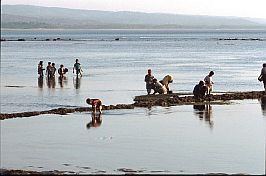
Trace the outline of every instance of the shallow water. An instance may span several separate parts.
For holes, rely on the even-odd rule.
[[[86,106],[85,99],[89,97],[102,99],[105,105],[124,103],[132,103],[134,96],[146,94],[144,78],[148,68],[153,69],[153,73],[158,80],[169,74],[173,75],[174,81],[171,86],[172,92],[191,92],[194,86],[207,75],[210,70],[214,70],[214,91],[238,91],[263,90],[262,84],[257,79],[263,63],[266,59],[266,31],[260,30],[241,31],[235,30],[120,30],[26,30],[22,31],[16,30],[2,30],[1,38],[10,39],[24,38],[28,40],[32,40],[36,37],[38,41],[29,41],[22,42],[14,41],[1,42],[1,112],[15,112],[41,110],[69,106]],[[44,68],[48,61],[55,62],[57,69],[61,63],[70,69],[66,80],[61,83],[56,78],[54,83],[47,83],[46,79],[38,81],[37,66],[40,60],[44,60]],[[72,73],[72,68],[76,58],[79,58],[84,71],[82,79],[76,79]],[[258,38],[263,41],[242,40],[230,41],[218,40],[220,38]],[[48,38],[59,38],[68,40],[54,41],[39,41]],[[119,42],[115,40],[119,36]]]
[[[51,170],[74,171],[80,173],[121,173],[128,171],[143,173],[187,173],[191,174],[200,173],[228,173],[263,174],[265,170],[265,117],[262,112],[264,112],[258,100],[250,100],[248,101],[235,101],[229,105],[207,105],[201,110],[194,109],[191,105],[171,107],[154,107],[150,109],[138,108],[131,110],[122,110],[104,111],[101,124],[97,127],[87,127],[91,119],[91,113],[76,113],[64,116],[54,115],[46,115],[35,117],[16,119],[1,120],[1,167],[10,169],[14,168],[18,169],[44,171]]]
[[[10,40],[21,38],[28,40],[34,40],[24,42],[12,41],[1,42],[1,113],[44,110],[62,107],[72,107],[87,106],[85,102],[86,98],[100,98],[105,105],[125,103],[133,103],[134,96],[146,94],[144,78],[148,68],[152,68],[154,76],[159,80],[168,74],[174,75],[174,82],[170,86],[173,92],[191,92],[195,84],[206,76],[210,70],[214,70],[214,92],[263,90],[262,85],[257,79],[262,65],[266,60],[266,31],[260,30],[243,31],[231,30],[26,30],[22,31],[14,30],[1,30],[1,37]],[[150,110],[143,108],[137,108],[133,110],[104,111],[102,124],[97,128],[92,127],[88,130],[87,125],[91,119],[90,113],[76,113],[65,116],[55,115],[46,115],[35,117],[10,119],[1,121],[1,168],[33,170],[61,170],[85,173],[122,173],[126,171],[135,171],[141,173],[236,173],[263,174],[265,170],[265,125],[266,107],[257,100],[235,102],[230,105],[211,105],[211,111],[203,110],[195,110],[189,105],[164,108],[160,107],[154,107]],[[48,61],[55,62],[57,68],[62,63],[70,70],[65,81],[61,82],[56,78],[53,82],[47,82],[46,78],[38,80],[37,65],[40,60],[44,60],[44,67]],[[82,78],[76,78],[72,73],[72,67],[76,58],[80,60],[84,72]],[[219,38],[258,38],[262,40],[239,40],[233,41],[219,40]],[[40,41],[48,38],[52,39],[59,37],[65,40],[57,41]],[[120,41],[114,41],[118,36]]]

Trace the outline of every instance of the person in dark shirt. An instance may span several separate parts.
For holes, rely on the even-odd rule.
[[[258,80],[263,82],[265,91],[265,95],[266,93],[266,63],[264,63],[263,66],[262,70],[261,68],[261,73],[258,79]]]
[[[51,78],[52,68],[51,62],[48,62],[48,64],[46,68],[46,74],[48,79]]]
[[[95,114],[98,109],[101,114],[102,112],[102,103],[100,99],[91,99],[89,98],[85,101],[89,104],[92,105],[92,110]]]
[[[193,94],[195,98],[203,98],[205,95],[208,89],[207,86],[205,86],[203,81],[200,81],[199,84],[196,85],[193,90]]]
[[[52,63],[51,71],[50,75],[51,73],[50,78],[55,78],[56,70],[55,63]]]
[[[78,77],[78,75],[82,76],[82,73],[80,73],[84,70],[81,69],[81,64],[80,64],[78,59],[77,58],[73,68],[73,74],[75,69],[76,70],[76,74]]]
[[[45,70],[43,67],[43,61],[40,61],[38,65],[38,73],[42,79],[43,76],[43,70]]]
[[[145,77],[145,80],[144,80],[146,83],[146,88],[148,95],[151,93],[151,89],[153,89],[153,83],[154,75],[153,77],[151,69],[148,69],[148,73]]]

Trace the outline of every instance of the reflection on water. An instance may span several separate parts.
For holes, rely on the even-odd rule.
[[[209,104],[205,104],[207,105],[193,105],[193,109],[196,111],[194,111],[196,115],[199,115],[197,116],[201,119],[199,120],[203,120],[203,119],[208,123],[210,128],[212,129],[214,124],[213,119],[212,110],[212,106]]]
[[[43,77],[38,77],[38,86],[39,88],[43,88]]]
[[[75,89],[80,89],[81,79],[81,77],[77,76],[75,77],[73,77],[73,84]]]
[[[47,87],[50,88],[55,88],[55,84],[56,86],[55,81],[55,77],[50,77],[52,78],[47,78]]]
[[[266,118],[266,96],[263,96],[260,100],[261,108],[263,116],[265,116]]]
[[[240,173],[253,175],[258,174],[264,174],[265,168],[265,118],[261,118],[261,108],[258,100],[234,101],[239,103],[234,103],[225,106],[215,105],[192,106],[152,107],[150,119],[146,117],[147,108],[121,109],[104,112],[105,123],[102,122],[100,114],[90,114],[86,112],[70,114],[64,117],[57,114],[47,114],[31,118],[11,119],[1,121],[1,167],[34,170],[68,170],[86,174],[94,174],[99,170],[104,170],[108,174],[189,174],[220,173],[229,174]],[[215,128],[209,131],[209,121],[205,126],[205,118],[211,121],[215,117]],[[117,169],[125,167],[131,169],[125,173]],[[195,112],[200,114],[203,121],[199,121],[197,114],[195,119]],[[42,168],[28,168],[28,166],[44,167]],[[144,172],[132,172],[144,169]],[[200,122],[204,123],[204,129],[202,125]],[[168,113],[171,108],[172,113]],[[230,118],[227,117],[230,112]]]
[[[58,78],[58,82],[61,88],[63,88],[66,84],[67,86],[68,81],[67,77],[63,76],[64,77],[59,76]]]
[[[102,113],[93,113],[92,111],[91,116],[91,121],[86,125],[87,129],[90,129],[92,127],[96,127],[94,128],[101,126],[102,122]]]

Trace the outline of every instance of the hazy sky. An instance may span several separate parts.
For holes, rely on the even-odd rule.
[[[253,17],[260,18],[266,18],[266,0],[1,0],[2,4],[22,4],[37,5],[53,7],[60,7],[82,9],[97,10],[120,11],[128,11],[151,12],[160,12],[165,13],[184,14],[203,15],[226,16]]]

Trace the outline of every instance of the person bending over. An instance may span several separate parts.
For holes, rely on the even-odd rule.
[[[167,93],[170,93],[171,92],[169,88],[169,84],[173,82],[173,76],[169,75],[167,75],[163,78],[164,79],[159,82],[163,85],[164,85],[167,90]]]
[[[153,94],[159,93],[160,94],[167,94],[167,90],[165,86],[166,85],[163,85],[159,82],[158,82],[156,78],[154,79],[153,80],[153,85],[154,93]]]
[[[101,114],[102,112],[102,103],[100,99],[91,99],[89,98],[86,100],[87,104],[93,105],[92,106],[92,110],[95,114],[97,111],[98,110]]]

